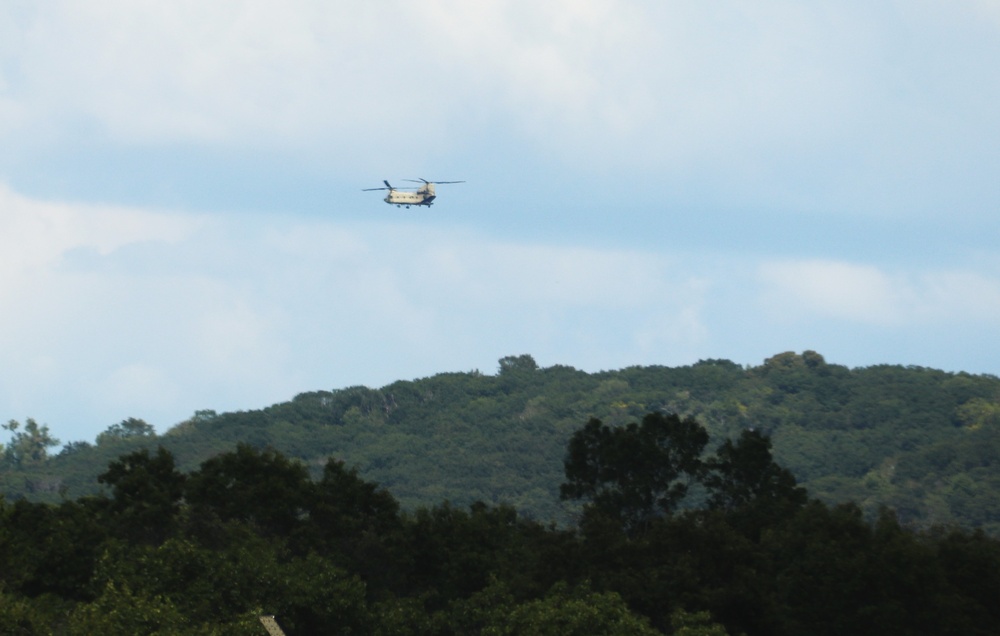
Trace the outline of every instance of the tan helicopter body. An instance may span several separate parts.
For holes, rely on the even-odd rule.
[[[410,188],[398,189],[391,186],[387,180],[383,181],[386,187],[366,189],[362,191],[388,190],[388,193],[383,200],[389,204],[393,204],[399,207],[405,206],[408,208],[412,205],[424,205],[430,207],[436,198],[435,184],[445,184],[464,183],[464,181],[446,181],[436,182],[420,179],[419,181],[413,180],[406,180],[418,183],[422,181],[423,185],[416,188]]]

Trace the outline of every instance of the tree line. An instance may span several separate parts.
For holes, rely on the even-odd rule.
[[[288,634],[468,635],[581,634],[715,636],[885,634],[994,634],[1000,617],[1000,542],[980,532],[952,528],[908,529],[886,508],[870,521],[856,504],[831,505],[812,498],[773,457],[770,437],[748,428],[710,449],[711,434],[695,419],[656,411],[621,425],[592,418],[571,434],[565,449],[560,497],[579,503],[572,525],[542,524],[508,505],[439,503],[405,510],[389,491],[333,458],[315,475],[306,464],[270,448],[241,443],[185,472],[167,448],[134,450],[111,461],[99,476],[102,492],[57,503],[0,500],[0,634],[260,634],[259,614],[275,614]]]
[[[388,489],[406,511],[432,506],[445,499],[463,508],[477,501],[514,506],[522,516],[570,525],[575,508],[560,500],[561,463],[570,435],[592,417],[615,427],[638,421],[648,412],[667,412],[697,419],[715,440],[734,438],[749,426],[770,436],[775,457],[815,497],[830,505],[854,501],[873,520],[882,507],[892,507],[904,524],[924,526],[955,524],[1000,536],[1000,384],[997,377],[891,365],[851,369],[827,362],[816,352],[773,355],[760,365],[745,367],[726,360],[706,360],[680,367],[645,366],[590,373],[560,365],[542,368],[527,354],[502,358],[495,375],[471,371],[396,382],[380,388],[354,387],[303,393],[293,399],[258,410],[223,413],[205,409],[157,434],[148,423],[132,417],[103,431],[94,440],[67,442],[61,450],[43,422],[9,423],[0,434],[0,494],[53,503],[98,492],[96,477],[112,459],[141,448],[167,447],[183,472],[196,471],[202,462],[243,442],[303,460],[314,478],[320,478],[326,457],[337,457],[358,468],[359,475]]]

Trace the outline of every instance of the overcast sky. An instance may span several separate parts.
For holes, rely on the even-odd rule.
[[[36,418],[63,441],[86,440],[127,417],[141,417],[163,432],[199,409],[248,410],[290,399],[299,392],[363,385],[374,387],[449,371],[495,372],[502,356],[529,353],[543,366],[562,364],[590,371],[638,365],[684,365],[715,357],[755,366],[774,353],[811,349],[850,367],[889,363],[1000,375],[1000,0],[727,1],[529,0],[494,1],[154,0],[12,1],[0,6],[0,420]],[[433,208],[397,209],[362,189],[419,178],[467,182],[440,186]]]

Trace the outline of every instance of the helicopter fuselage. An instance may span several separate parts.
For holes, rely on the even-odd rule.
[[[414,191],[406,191],[412,189],[399,190],[395,188],[386,180],[383,181],[386,187],[382,188],[374,188],[364,189],[364,191],[384,190],[388,190],[388,194],[383,199],[386,203],[400,207],[404,206],[409,207],[413,205],[430,207],[436,198],[435,183],[442,183],[446,184],[459,183],[464,183],[464,181],[450,181],[432,182],[421,178],[422,185]]]
[[[395,190],[391,190],[384,199],[386,203],[398,205],[423,205],[430,206],[436,197],[432,190],[429,191],[424,187],[415,192],[406,192]]]
[[[436,197],[433,184],[426,184],[414,192],[408,192],[392,189],[383,200],[387,203],[397,205],[427,205],[429,208]]]

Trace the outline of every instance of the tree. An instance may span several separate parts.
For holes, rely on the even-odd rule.
[[[726,440],[717,451],[715,456],[706,463],[708,470],[704,482],[710,493],[709,502],[710,507],[731,510],[744,507],[756,501],[783,501],[799,505],[806,502],[806,490],[796,486],[796,481],[791,472],[777,464],[772,458],[770,438],[754,430],[744,430],[735,444],[730,440]]]
[[[159,543],[171,533],[184,491],[185,476],[176,469],[173,455],[161,445],[153,456],[146,448],[123,456],[117,460],[109,463],[107,471],[98,476],[98,481],[111,487],[112,491],[110,510],[117,522],[114,528],[131,540]]]
[[[969,534],[953,529],[935,543],[937,560],[940,564],[950,587],[956,591],[955,597],[961,600],[961,618],[966,622],[964,634],[984,635],[996,630],[996,625],[1000,624],[1000,604],[996,603],[1000,595],[1000,541],[987,535],[979,529]]]
[[[106,523],[102,524],[90,502],[65,501],[57,506],[20,500],[11,505],[0,505],[0,588],[31,597],[47,594],[77,600],[88,598],[90,594],[88,583],[92,576],[95,562],[107,537]]]
[[[127,584],[116,584],[108,582],[101,594],[94,602],[78,606],[69,617],[68,633],[74,636],[78,635],[105,634],[111,636],[130,636],[138,634],[162,635],[184,633],[183,628],[188,622],[183,614],[167,599],[157,595],[151,598],[134,593]]]
[[[120,423],[109,426],[106,430],[98,435],[96,441],[99,446],[113,441],[137,438],[150,438],[155,437],[155,432],[154,428],[143,420],[135,418],[128,418]]]
[[[0,634],[9,634],[21,636],[47,635],[52,633],[45,616],[32,605],[28,600],[14,597],[5,593],[2,587],[0,587]]]
[[[343,563],[353,572],[362,574],[369,584],[386,585],[397,578],[396,565],[398,557],[391,549],[392,540],[397,539],[402,530],[398,503],[388,491],[360,478],[356,469],[346,469],[342,461],[330,459],[325,466],[322,478],[312,489],[307,528],[302,537],[303,551],[314,549],[333,555],[337,561]]]
[[[687,493],[690,481],[699,478],[704,469],[700,456],[709,439],[706,430],[692,418],[681,419],[676,415],[649,413],[640,424],[631,423],[623,427],[608,427],[595,417],[572,436],[564,462],[566,481],[559,487],[562,499],[586,499],[590,509],[617,520],[627,532],[633,533],[642,529],[653,519],[671,514]]]
[[[515,356],[505,356],[499,360],[499,371],[500,375],[504,375],[514,373],[530,373],[538,370],[538,365],[532,356],[527,354]]]
[[[484,636],[654,636],[660,633],[650,626],[647,619],[631,612],[620,596],[613,592],[573,591],[558,585],[546,598],[517,605],[496,624],[490,625],[482,631]]]
[[[655,636],[661,633],[651,627],[647,619],[631,611],[620,595],[614,592],[594,592],[586,584],[575,588],[562,583],[556,585],[542,598],[518,603],[502,583],[495,582],[466,601],[454,604],[451,614],[451,626],[454,633],[477,634],[484,636]]]
[[[712,621],[710,613],[706,611],[692,613],[686,612],[682,609],[678,609],[671,616],[671,625],[674,636],[728,636],[728,632],[723,626]]]
[[[59,445],[60,441],[50,435],[48,425],[39,425],[33,418],[27,418],[23,431],[19,431],[20,423],[13,419],[1,426],[12,433],[11,439],[3,450],[3,459],[11,465],[19,467],[28,464],[35,464],[43,462],[48,456],[47,448]]]
[[[302,524],[302,518],[310,497],[312,486],[308,471],[304,465],[288,458],[273,450],[259,451],[246,444],[239,444],[235,452],[223,453],[204,462],[199,470],[189,475],[185,489],[185,497],[195,513],[215,515],[223,521],[239,521],[251,524],[261,533],[287,537]]]

